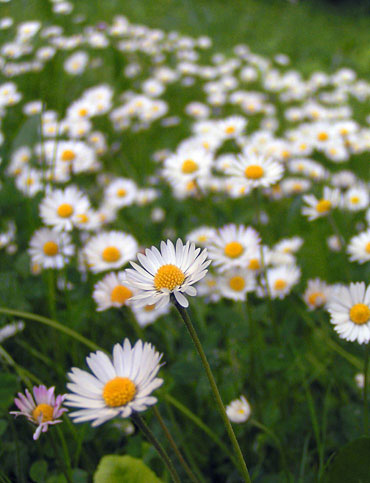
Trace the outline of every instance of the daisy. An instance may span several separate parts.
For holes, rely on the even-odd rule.
[[[219,277],[218,284],[219,290],[222,296],[227,299],[231,299],[237,301],[239,300],[244,301],[246,300],[246,294],[254,290],[256,285],[255,277],[252,272],[246,270],[240,269],[235,269],[230,271],[225,272]]]
[[[302,214],[309,217],[308,218],[310,222],[318,218],[326,216],[336,207],[341,203],[341,197],[339,189],[332,189],[326,186],[325,185],[322,198],[318,199],[312,194],[306,195],[303,196],[303,200],[309,206],[303,206],[302,210]]]
[[[323,281],[318,278],[308,280],[306,289],[303,295],[303,298],[308,307],[309,310],[312,310],[326,306],[333,291],[331,287],[327,283]]]
[[[348,341],[356,341],[361,344],[370,342],[370,286],[366,288],[365,282],[358,282],[356,283],[351,283],[349,287],[344,286],[339,288],[337,293],[331,299],[328,308],[331,318],[330,322],[335,326],[334,328],[340,337]]]
[[[196,249],[194,243],[187,242],[185,246],[182,241],[178,239],[175,247],[170,240],[161,242],[160,251],[154,246],[150,249],[145,249],[145,256],[139,253],[137,257],[142,267],[135,263],[131,262],[133,269],[126,270],[128,280],[132,286],[138,290],[138,294],[133,297],[132,301],[139,306],[155,304],[156,308],[160,308],[168,304],[170,300],[170,295],[173,294],[179,304],[186,308],[189,304],[184,294],[194,296],[198,293],[192,285],[203,278],[207,272],[207,268],[211,261],[207,259],[207,250]]]
[[[242,134],[247,124],[247,120],[241,116],[231,116],[227,118],[219,121],[217,126],[221,132],[221,136],[225,139],[235,138]]]
[[[206,226],[202,226],[194,230],[187,235],[186,238],[188,241],[193,242],[202,247],[208,246],[206,245],[209,244],[216,232],[216,229],[211,227]]]
[[[33,436],[33,440],[37,440],[42,432],[47,432],[49,425],[54,425],[63,421],[60,418],[67,409],[61,407],[66,395],[58,395],[56,398],[54,394],[55,386],[48,389],[43,385],[33,387],[33,395],[26,389],[24,395],[20,392],[14,402],[20,411],[13,411],[9,413],[17,416],[22,415],[27,417],[27,419],[37,426],[37,428]]]
[[[88,267],[89,267],[92,272],[97,273],[107,270],[117,269],[123,266],[130,260],[134,259],[138,249],[138,245],[134,237],[127,233],[116,231],[112,231],[108,232],[103,232],[93,237],[88,241],[83,250],[86,257]]]
[[[350,261],[356,261],[361,264],[370,261],[370,228],[368,230],[357,235],[351,238],[347,248],[347,252],[350,256]]]
[[[48,225],[53,226],[55,230],[60,231],[65,230],[70,231],[76,223],[78,219],[78,215],[87,211],[90,205],[89,201],[86,195],[81,192],[76,186],[68,186],[63,190],[59,189],[51,191],[42,201],[39,206],[40,216],[45,224]]]
[[[72,368],[68,376],[71,381],[67,386],[71,393],[66,395],[66,405],[79,409],[69,415],[76,423],[88,421],[92,421],[92,426],[95,427],[115,417],[127,418],[134,412],[140,412],[155,404],[158,400],[150,394],[164,383],[162,379],[156,377],[161,366],[160,361],[163,355],[158,353],[150,343],[144,343],[140,340],[132,347],[127,337],[122,345],[116,344],[113,349],[113,360],[104,353],[100,351],[90,354],[86,361],[93,374],[77,368]]]
[[[248,260],[250,257],[251,252],[255,253],[256,249],[259,245],[260,239],[258,234],[253,228],[242,225],[229,224],[219,229],[209,244],[209,249],[210,257],[213,261],[215,266],[222,272],[228,269],[247,266]]]
[[[282,164],[269,158],[267,158],[253,154],[246,155],[241,155],[233,162],[231,162],[230,167],[225,170],[226,174],[232,177],[236,177],[243,180],[246,186],[250,188],[265,187],[273,185],[279,181],[283,175],[284,168],[283,168]]]
[[[299,282],[300,276],[300,270],[297,266],[293,265],[283,266],[280,266],[268,269],[266,273],[268,286],[269,286],[271,296],[273,299],[276,298],[282,299],[289,294],[293,286]]]
[[[115,273],[113,272],[108,274],[101,280],[95,284],[94,288],[93,297],[98,306],[96,311],[101,311],[106,310],[112,307],[120,308],[121,307],[129,304],[130,299],[133,295],[133,291],[125,285],[126,277],[125,272]]]
[[[69,257],[73,256],[74,252],[74,247],[72,243],[71,238],[67,233],[61,233],[48,228],[41,228],[34,233],[30,241],[30,246],[28,252],[31,258],[31,263],[39,266],[45,269],[51,268],[54,269],[62,269],[68,261]]]
[[[251,414],[251,406],[243,395],[238,399],[234,399],[226,408],[226,413],[231,422],[237,423],[241,423],[248,420]]]
[[[138,190],[135,182],[130,179],[122,178],[116,178],[106,187],[105,192],[105,199],[107,203],[118,208],[131,205],[135,200]]]
[[[369,188],[365,185],[359,185],[348,189],[344,195],[343,200],[343,204],[346,209],[353,211],[357,211],[366,209],[369,205],[370,196],[369,195]]]

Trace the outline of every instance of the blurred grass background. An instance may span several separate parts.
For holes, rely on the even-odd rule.
[[[257,54],[272,55],[281,52],[289,55],[294,66],[305,74],[321,69],[331,71],[343,65],[353,68],[362,76],[368,76],[370,65],[370,0],[362,0],[337,2],[326,0],[308,0],[297,2],[285,0],[148,0],[79,0],[74,2],[75,8],[72,17],[81,14],[86,15],[91,25],[103,19],[108,22],[116,14],[124,14],[134,23],[141,23],[168,31],[177,30],[184,34],[195,36],[208,35],[213,39],[215,48],[220,51],[226,52],[239,43],[247,43]],[[44,0],[14,0],[1,6],[0,14],[12,16],[16,21],[42,18],[51,20],[51,3]],[[70,16],[59,16],[65,23],[67,33],[71,26]]]

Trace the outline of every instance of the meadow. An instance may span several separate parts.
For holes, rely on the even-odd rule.
[[[370,481],[368,400],[370,335],[370,209],[369,205],[370,95],[370,16],[365,0],[355,8],[321,1],[294,2],[280,1],[126,1],[1,0],[0,13],[0,482],[70,483],[161,482],[287,482],[356,483]]]

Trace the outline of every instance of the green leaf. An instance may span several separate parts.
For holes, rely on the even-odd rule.
[[[12,404],[17,391],[19,388],[17,377],[14,375],[9,373],[5,373],[1,372],[0,375],[0,409],[7,409]]]
[[[44,460],[38,460],[32,464],[29,474],[31,479],[35,482],[38,483],[44,483],[46,478],[48,466],[47,467],[47,462]]]
[[[324,483],[338,483],[342,482],[349,483],[365,483],[369,481],[370,469],[370,461],[369,457],[370,451],[370,438],[366,437],[363,437],[353,441],[339,450],[329,467],[324,477]]]
[[[120,483],[124,481],[127,483],[160,483],[161,481],[154,473],[154,472],[145,465],[141,459],[131,457],[127,455],[123,456],[111,455],[107,455],[102,458],[94,475],[93,483],[105,483],[109,481],[111,483]]]

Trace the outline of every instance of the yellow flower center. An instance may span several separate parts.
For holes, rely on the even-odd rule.
[[[121,253],[119,249],[113,246],[108,246],[103,250],[102,255],[103,260],[108,263],[117,262],[121,256]]]
[[[118,286],[114,287],[111,293],[111,302],[116,303],[123,305],[128,299],[132,297],[133,293],[130,289],[122,285],[116,285]]]
[[[160,267],[157,272],[154,278],[154,285],[156,290],[160,290],[164,288],[173,291],[176,287],[181,285],[185,281],[185,276],[183,272],[176,266],[172,264],[168,264]]]
[[[350,198],[350,202],[353,204],[358,204],[360,200],[361,199],[357,196],[353,196]]]
[[[285,280],[281,279],[277,279],[274,284],[274,289],[277,290],[283,290],[286,286],[287,284]]]
[[[246,178],[251,179],[259,179],[263,176],[264,172],[263,168],[261,166],[257,165],[249,165],[245,170],[245,174]]]
[[[319,134],[318,132],[317,139],[320,141],[326,141],[328,138],[329,137],[327,133],[325,132],[320,132]]]
[[[260,264],[258,259],[254,258],[256,259],[252,259],[249,261],[248,268],[251,270],[258,270],[260,268]]]
[[[72,161],[74,160],[76,156],[74,151],[69,149],[65,149],[67,150],[64,150],[61,156],[62,161]]]
[[[43,246],[43,251],[45,255],[50,256],[55,256],[58,252],[58,244],[52,241],[47,241]]]
[[[323,305],[326,299],[325,295],[321,292],[315,292],[311,294],[310,294],[308,298],[308,300],[309,304],[315,307],[322,305]]]
[[[53,418],[54,409],[51,405],[47,404],[38,404],[32,413],[33,418],[37,421],[39,420],[40,414],[42,417],[42,423],[47,422],[52,420]]]
[[[298,183],[294,183],[292,186],[292,191],[297,192],[303,191],[302,190],[302,184]]]
[[[203,243],[207,241],[208,237],[205,235],[201,235],[199,236],[198,237],[198,242]]]
[[[112,407],[117,407],[125,405],[131,401],[132,401],[136,393],[136,386],[129,378],[125,377],[115,377],[106,383],[103,390],[103,398],[107,406]]]
[[[127,192],[125,189],[121,188],[117,190],[117,195],[118,197],[122,197],[126,196]]]
[[[244,289],[245,285],[245,281],[243,277],[239,276],[233,276],[229,281],[229,285],[232,290],[237,291],[241,291]]]
[[[196,188],[196,184],[195,181],[189,181],[186,185],[186,189],[187,191],[191,191],[195,189]]]
[[[155,304],[152,304],[144,306],[144,310],[147,312],[150,312],[154,310],[155,308]]]
[[[355,304],[350,310],[350,313],[349,313],[351,321],[358,325],[361,325],[367,323],[370,319],[370,309],[367,305],[362,303],[357,303],[359,304]]]
[[[30,186],[34,184],[34,179],[32,177],[28,177],[26,181],[26,183],[29,187]]]
[[[183,174],[190,174],[198,170],[198,164],[194,161],[192,159],[188,159],[183,162],[181,170]]]
[[[365,247],[365,251],[370,254],[370,242],[367,242],[366,246]]]
[[[224,249],[224,253],[227,257],[232,258],[237,258],[242,255],[243,251],[244,253],[244,248],[241,243],[234,241],[227,244]]]
[[[79,111],[79,115],[83,117],[87,115],[88,113],[87,109],[85,108],[81,108]]]
[[[227,126],[225,130],[226,134],[233,134],[235,131],[236,130],[234,126]]]
[[[78,216],[77,214],[78,221],[81,223],[87,223],[89,221],[89,217],[85,214],[79,214]]]
[[[57,212],[58,215],[63,218],[67,218],[71,216],[72,215],[74,210],[73,209],[72,205],[68,203],[63,203],[58,207]]]
[[[318,201],[318,202],[316,205],[316,211],[319,213],[326,213],[329,211],[330,211],[332,204],[329,200],[322,199]]]

